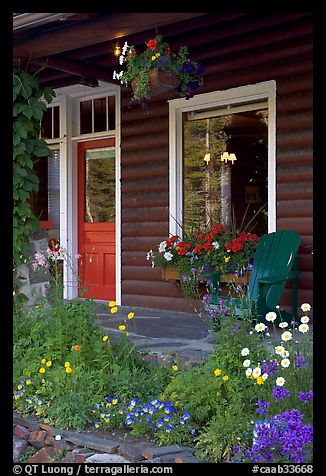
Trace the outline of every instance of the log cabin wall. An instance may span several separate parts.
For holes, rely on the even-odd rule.
[[[189,48],[191,57],[205,66],[204,83],[197,94],[237,87],[275,79],[277,96],[276,107],[277,134],[276,143],[277,193],[277,229],[293,229],[303,238],[299,256],[299,266],[301,273],[299,281],[299,304],[306,302],[312,303],[313,270],[312,253],[313,226],[312,221],[313,196],[312,185],[313,179],[312,86],[313,22],[311,13],[239,14],[223,19],[223,14],[214,14],[185,22],[185,28],[164,38],[174,50],[185,43]],[[158,243],[168,237],[169,209],[169,169],[168,100],[179,96],[170,93],[152,99],[148,108],[144,110],[138,105],[130,103],[130,90],[122,92],[121,131],[122,248],[122,304],[127,305],[185,311],[190,310],[177,283],[162,281],[160,269],[152,269],[145,256],[149,249],[156,249]],[[282,304],[289,305],[291,290],[286,288]]]

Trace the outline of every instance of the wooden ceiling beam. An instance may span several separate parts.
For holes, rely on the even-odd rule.
[[[22,41],[18,41],[16,45],[14,43],[14,57],[26,57],[31,59],[60,53],[100,43],[146,30],[153,29],[153,31],[159,27],[167,24],[171,24],[204,15],[204,13],[114,13],[108,15],[67,27],[50,32],[45,31]]]
[[[102,66],[91,64],[85,62],[74,60],[68,59],[63,57],[59,57],[51,56],[51,57],[40,59],[32,59],[31,63],[42,67],[54,69],[67,73],[83,77],[107,82],[117,84],[116,80],[113,81],[112,72],[106,68]]]

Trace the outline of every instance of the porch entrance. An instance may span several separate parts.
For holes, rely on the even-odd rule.
[[[78,143],[78,252],[81,256],[79,260],[79,297],[91,297],[95,299],[116,300],[116,239],[115,208],[115,140],[111,138]]]

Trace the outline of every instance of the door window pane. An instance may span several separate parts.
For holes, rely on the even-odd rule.
[[[115,222],[115,149],[102,148],[100,149],[88,149],[85,153],[85,191],[84,214],[84,221],[93,223],[98,222]]]

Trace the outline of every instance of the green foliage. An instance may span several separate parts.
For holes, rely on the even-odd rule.
[[[23,262],[30,232],[36,230],[38,226],[38,220],[32,212],[30,207],[29,200],[31,193],[38,190],[38,179],[33,169],[35,161],[42,157],[49,156],[51,152],[44,140],[40,138],[40,123],[46,108],[46,103],[40,99],[43,93],[46,102],[50,103],[55,92],[50,89],[40,92],[38,81],[35,77],[16,67],[13,72],[13,203],[13,257],[14,267]]]
[[[213,462],[217,463],[230,462],[231,458],[233,455],[233,447],[246,440],[243,434],[250,431],[250,423],[249,425],[247,414],[239,411],[239,409],[233,407],[229,407],[222,412],[223,413],[216,416],[205,426],[196,440],[196,452],[199,457],[206,458]]]
[[[96,304],[91,298],[81,302],[75,300],[68,302],[56,300],[51,307],[47,304],[38,305],[28,311],[22,308],[23,299],[19,293],[14,298],[14,346],[13,350],[14,362],[13,370],[14,376],[14,407],[23,414],[35,414],[60,427],[81,429],[94,418],[92,410],[94,403],[99,403],[105,394],[117,394],[122,398],[130,398],[136,396],[145,399],[163,390],[169,378],[166,369],[160,367],[152,368],[139,358],[134,346],[129,342],[125,332],[116,344],[109,339],[103,340],[104,331],[96,319]]]

